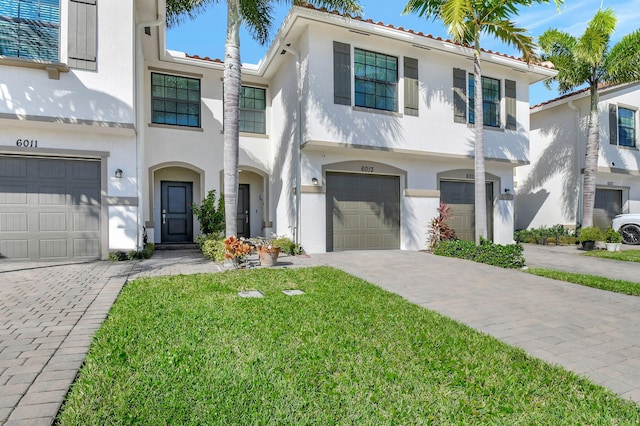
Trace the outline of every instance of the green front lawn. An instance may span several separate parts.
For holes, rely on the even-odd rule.
[[[516,349],[347,274],[328,267],[302,269],[266,269],[136,280],[126,286],[94,341],[85,364],[58,418],[61,425],[94,424],[195,424],[248,425],[261,424],[321,425],[510,424],[639,424],[640,407],[587,380],[526,355],[522,350]],[[238,298],[237,291],[257,288],[267,296],[262,299]],[[285,296],[282,289],[301,289],[307,293],[300,296]]]
[[[627,250],[615,252],[611,252],[604,250],[592,250],[584,253],[584,255],[589,256],[610,259],[635,262],[640,262],[640,250]]]
[[[566,272],[540,268],[528,268],[525,272],[540,276],[582,285],[609,291],[630,295],[640,295],[640,283],[621,280],[611,279],[604,277]]]

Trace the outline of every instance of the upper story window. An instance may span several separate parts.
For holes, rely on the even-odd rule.
[[[500,92],[500,80],[482,76],[483,119],[484,126],[496,127],[500,127],[501,123],[500,118],[500,101],[501,97]],[[469,81],[468,85],[469,89],[469,100],[468,104],[469,112],[469,123],[475,123],[474,94],[475,96],[474,78],[473,74],[469,74]]]
[[[354,53],[355,100],[356,106],[396,112],[398,109],[398,95],[397,91],[398,73],[398,58],[396,57],[355,48]]]
[[[248,86],[242,86],[240,105],[239,130],[242,132],[266,134],[266,120],[265,116],[266,106],[266,89]]]
[[[635,111],[627,108],[618,107],[618,145],[629,147],[636,147],[636,140],[635,136],[636,132],[635,117]]]
[[[5,56],[53,62],[59,62],[60,10],[59,0],[0,0],[0,55]]]
[[[200,127],[200,100],[201,96],[199,79],[158,73],[152,73],[152,122],[158,124],[162,124],[193,127]]]

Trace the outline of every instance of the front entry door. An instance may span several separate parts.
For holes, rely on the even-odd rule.
[[[191,205],[192,205],[192,182],[179,182],[161,181],[161,239],[163,243],[172,243],[193,242],[193,217]]]
[[[237,219],[237,236],[240,237],[250,238],[250,219],[249,215],[250,211],[249,201],[250,191],[249,193],[250,184],[240,184],[238,190]]]

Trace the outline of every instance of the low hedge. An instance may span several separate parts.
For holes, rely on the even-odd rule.
[[[473,241],[454,240],[456,241],[443,241],[437,244],[433,251],[434,254],[442,256],[459,258],[500,267],[517,269],[523,267],[525,263],[522,245],[518,244],[500,245],[484,239],[478,247]]]
[[[141,251],[132,250],[127,252],[119,251],[109,252],[108,259],[112,261],[121,261],[141,259],[149,259],[153,255],[154,251],[154,243],[147,243]]]
[[[224,238],[217,236],[198,236],[196,240],[202,252],[203,256],[215,262],[224,262],[225,258],[226,248],[224,242]]]

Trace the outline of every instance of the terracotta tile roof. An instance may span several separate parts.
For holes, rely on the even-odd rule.
[[[574,91],[546,101],[540,103],[530,107],[531,110],[537,108],[557,102],[571,97],[577,95],[590,91],[590,86],[582,89]],[[615,86],[617,85],[615,84],[602,83],[598,85],[598,91]]]
[[[391,24],[385,24],[381,21],[375,22],[371,19],[365,19],[360,16],[352,16],[347,14],[343,14],[335,10],[331,11],[325,8],[318,8],[312,5],[308,4],[300,7],[316,11],[322,12],[347,18],[383,27],[397,30],[403,32],[437,41],[442,41],[451,44],[468,48],[472,48],[472,47],[452,40],[415,31],[411,29],[405,29],[402,27],[396,27]],[[480,49],[483,52],[496,55],[526,63],[522,58],[512,56],[486,49]],[[220,63],[224,63],[219,59],[211,59],[207,57],[202,58],[197,55],[191,55],[187,54],[186,58],[196,59]],[[553,67],[542,63],[537,63],[536,65],[553,70]]]

